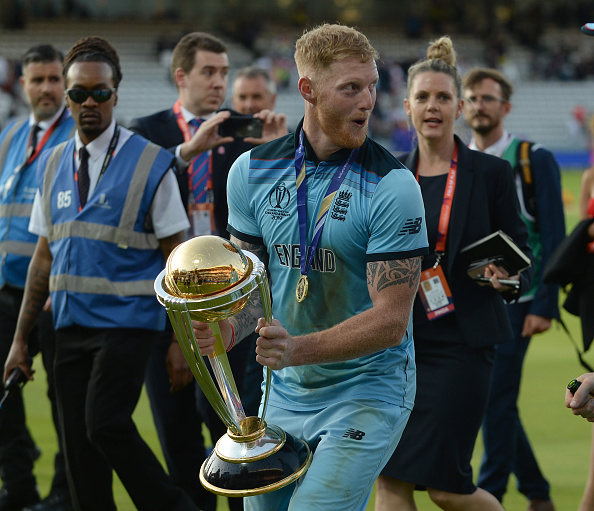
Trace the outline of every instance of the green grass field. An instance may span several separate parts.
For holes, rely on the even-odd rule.
[[[574,417],[564,406],[564,389],[570,379],[586,372],[580,366],[571,343],[562,329],[556,326],[548,332],[533,339],[526,360],[520,403],[521,416],[544,473],[551,483],[553,498],[559,511],[576,510],[587,478],[592,427],[585,420]],[[27,384],[24,390],[30,429],[36,441],[43,451],[41,458],[36,462],[35,469],[40,490],[44,496],[48,493],[53,471],[53,457],[56,447],[55,435],[51,421],[41,360],[34,362],[37,370],[35,382]],[[564,171],[563,183],[568,230],[577,222],[578,194],[581,172]],[[136,423],[142,435],[162,460],[162,456],[154,428],[146,396],[144,392],[135,413]],[[515,488],[513,477],[503,504],[507,511],[522,511],[526,509],[526,500]],[[119,511],[133,511],[134,507],[117,477],[113,487]],[[581,337],[578,319],[563,311],[563,318],[578,343]],[[427,511],[437,509],[430,501],[425,492],[417,492],[416,497],[419,511]],[[477,468],[482,451],[479,437],[472,465]],[[229,511],[224,499],[219,499],[218,511]],[[594,353],[585,358],[594,364]],[[373,510],[373,497],[367,509]],[[461,388],[460,399],[465,399],[464,392]]]

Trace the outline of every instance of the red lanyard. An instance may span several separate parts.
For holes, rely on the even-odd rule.
[[[452,157],[442,203],[438,227],[438,234],[435,248],[438,258],[436,265],[438,264],[441,257],[445,252],[447,236],[449,225],[452,205],[456,184],[458,147],[456,143]],[[418,181],[418,167],[417,169],[416,176]]]
[[[25,164],[30,165],[40,153],[43,149],[49,138],[56,127],[60,123],[64,116],[67,108],[64,108],[61,114],[46,132],[42,138],[37,144],[33,153],[28,159]]]
[[[181,132],[182,132],[185,142],[189,141],[192,137],[192,135],[189,127],[189,123],[186,122],[181,111],[181,104],[179,98],[174,105],[173,110],[176,117],[177,122]]]

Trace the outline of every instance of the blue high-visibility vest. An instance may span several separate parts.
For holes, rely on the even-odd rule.
[[[174,155],[139,136],[134,135],[128,139],[111,160],[106,170],[80,212],[79,207],[74,162],[75,140],[68,141],[42,157],[38,171],[38,184],[42,194],[49,246],[53,257],[49,284],[55,329],[76,325],[96,328],[142,328],[162,331],[165,326],[165,312],[156,299],[153,287],[154,280],[165,264],[160,245],[150,225],[150,207],[160,182],[172,163]]]
[[[16,120],[9,124],[0,135],[0,289],[6,284],[21,288],[25,285],[27,270],[37,242],[37,236],[28,231],[28,227],[37,186],[36,172],[39,156],[27,165],[25,162],[28,142],[31,131],[28,117]],[[66,110],[44,145],[44,150],[51,148],[73,136],[74,132],[74,123],[69,111]]]

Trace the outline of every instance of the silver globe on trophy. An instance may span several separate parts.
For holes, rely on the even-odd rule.
[[[221,336],[218,322],[239,313],[247,303],[251,293],[258,287],[262,299],[265,321],[270,324],[272,317],[271,300],[265,266],[254,254],[240,249],[237,245],[223,238],[207,235],[190,239],[176,247],[169,256],[166,267],[155,280],[154,288],[159,301],[166,309],[181,348],[194,376],[211,405],[227,428],[227,433],[217,441],[212,452],[202,465],[200,472],[200,481],[205,488],[216,494],[239,497],[262,494],[279,489],[293,482],[306,472],[311,462],[312,454],[304,441],[294,437],[277,426],[264,422],[271,380],[271,370],[266,367],[266,380],[261,417],[247,417],[243,409]],[[209,323],[216,339],[215,352],[207,357],[201,356],[191,323],[191,319]],[[203,358],[208,358],[218,386],[214,382]]]

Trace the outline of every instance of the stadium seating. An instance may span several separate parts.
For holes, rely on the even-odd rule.
[[[157,41],[161,36],[175,37],[188,27],[171,21],[89,20],[52,19],[50,23],[32,19],[24,30],[0,30],[0,46],[3,56],[18,60],[25,49],[35,44],[49,42],[66,52],[75,41],[86,35],[98,35],[108,38],[119,52],[124,76],[119,92],[120,100],[116,109],[117,119],[125,125],[132,118],[169,107],[176,99],[176,91],[169,77],[169,71],[157,54]],[[506,51],[506,59],[502,69],[513,79],[516,90],[513,99],[513,109],[505,125],[509,130],[540,142],[555,151],[585,151],[588,136],[576,129],[573,111],[578,104],[586,110],[588,118],[594,111],[594,83],[588,80],[579,82],[537,81],[531,79],[531,53],[524,48],[510,43]],[[391,31],[375,29],[369,32],[384,61],[415,60],[423,56],[427,41],[409,40],[394,36]],[[270,27],[260,35],[257,47],[261,52],[281,53],[291,59],[293,40],[303,31],[297,28],[291,30]],[[303,104],[296,88],[296,74],[294,68],[291,72],[291,83],[288,89],[279,91],[277,110],[287,113],[289,126],[294,127],[302,116]],[[483,65],[484,46],[476,38],[455,35],[454,39],[462,71],[472,65]],[[547,40],[549,44],[558,44],[563,41],[582,46],[586,52],[593,50],[586,43],[594,43],[590,38],[580,37],[579,30],[569,33],[551,29],[551,36]],[[231,68],[235,69],[252,63],[253,55],[240,45],[222,36],[228,44]],[[198,25],[191,30],[209,30]]]

